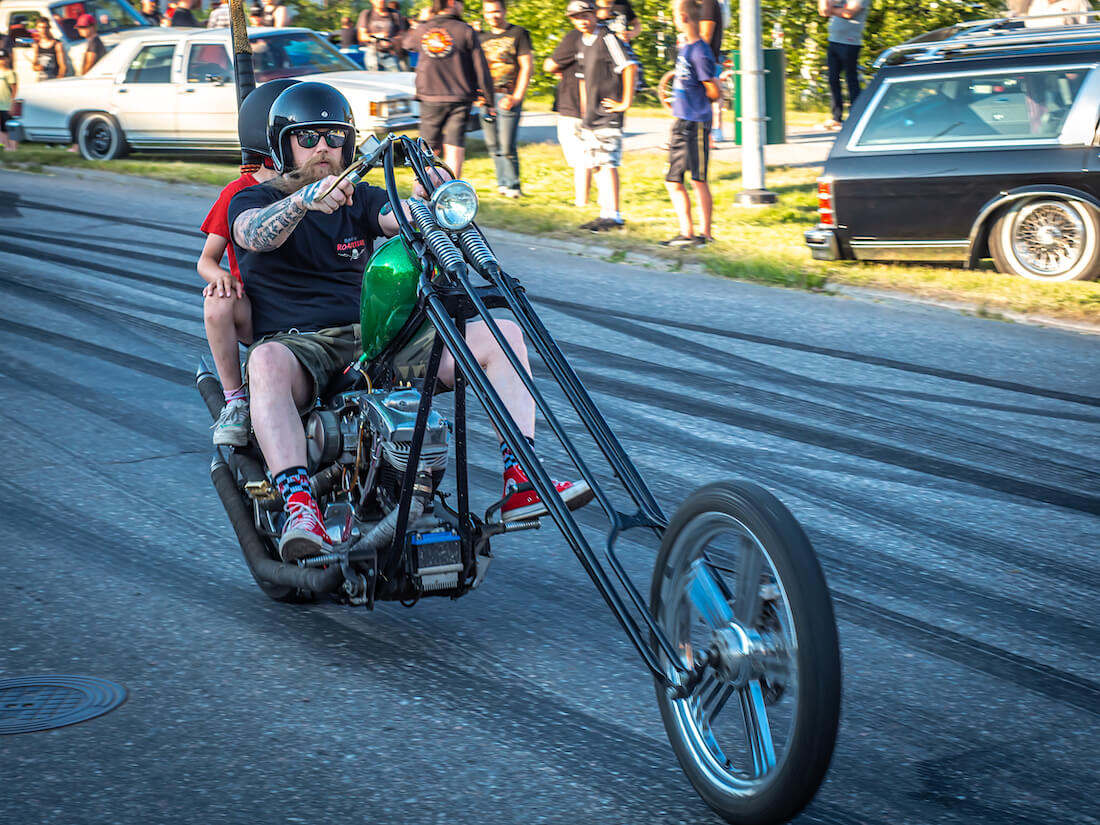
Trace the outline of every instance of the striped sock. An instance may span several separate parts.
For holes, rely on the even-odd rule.
[[[233,390],[223,390],[223,394],[226,404],[229,404],[235,401],[247,401],[247,391],[243,385]]]
[[[504,469],[507,470],[514,466],[518,466],[519,463],[512,451],[504,442],[501,442],[500,447],[502,457],[504,464]],[[534,447],[534,441],[533,437],[525,437],[530,446]]]

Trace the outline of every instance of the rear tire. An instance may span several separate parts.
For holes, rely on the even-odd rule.
[[[993,226],[989,241],[989,248],[998,271],[1038,281],[1059,282],[1094,279],[1100,271],[1100,219],[1093,207],[1076,200],[1043,197],[1016,202],[999,215]]]
[[[664,535],[651,588],[651,610],[685,665],[698,661],[703,653],[723,650],[722,643],[738,638],[751,640],[744,648],[726,646],[724,654],[714,653],[686,698],[672,698],[661,680],[656,681],[657,700],[669,739],[683,770],[703,800],[728,822],[740,825],[770,825],[789,821],[811,801],[826,773],[832,756],[839,718],[841,675],[839,647],[830,595],[813,549],[797,521],[773,495],[753,484],[727,481],[709,485],[692,493],[678,509]],[[659,648],[657,653],[671,675],[674,668]],[[743,660],[729,654],[738,649],[747,652]]]
[[[115,119],[106,113],[97,112],[85,115],[79,121],[76,131],[76,141],[81,154],[85,159],[103,161],[116,159],[125,155],[128,149],[123,132]]]
[[[675,70],[670,70],[663,75],[660,80],[657,87],[657,93],[658,99],[662,106],[668,111],[672,112],[673,90],[673,84],[675,77]]]

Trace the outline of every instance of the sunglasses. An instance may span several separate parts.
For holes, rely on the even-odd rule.
[[[328,147],[333,148],[339,148],[343,146],[347,138],[347,134],[342,131],[331,131],[321,132],[314,130],[302,130],[292,133],[298,144],[301,148],[309,149],[318,145],[319,141],[323,137]]]

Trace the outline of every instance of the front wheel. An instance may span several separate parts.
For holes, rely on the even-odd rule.
[[[664,655],[659,654],[676,689],[657,681],[657,699],[666,731],[683,770],[701,797],[726,821],[740,825],[762,825],[787,822],[813,798],[830,764],[838,725],[841,684],[839,644],[830,596],[813,548],[795,518],[774,496],[754,484],[722,481],[697,490],[680,506],[664,535],[651,587],[651,609],[681,661],[693,674],[683,679]]]
[[[76,141],[82,156],[89,160],[111,160],[124,156],[128,148],[121,128],[113,117],[104,113],[92,113],[82,117],[76,129]]]
[[[657,95],[660,103],[668,111],[672,111],[673,93],[673,85],[675,77],[675,70],[670,70],[663,75],[659,81],[657,88]]]
[[[1078,201],[1053,198],[1038,198],[1015,203],[1003,212],[993,225],[989,245],[997,269],[1001,272],[1040,281],[1061,281],[1094,279],[1100,269],[1100,221],[1093,207]]]

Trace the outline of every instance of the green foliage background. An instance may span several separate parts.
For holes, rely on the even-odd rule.
[[[828,101],[828,93],[824,71],[828,24],[817,12],[816,0],[762,0],[763,45],[785,49],[788,99],[792,105],[814,106]],[[967,20],[999,16],[1004,13],[1004,0],[872,0],[860,58],[869,76],[872,62],[883,50],[927,31]],[[541,72],[541,64],[571,27],[564,14],[565,0],[509,0],[509,20],[530,30],[536,55],[536,72],[532,84],[533,94],[549,94],[557,80]],[[670,66],[675,35],[670,22],[671,0],[630,0],[644,28],[634,43],[648,83],[653,86]],[[327,7],[318,6],[311,0],[284,0],[296,11],[295,24],[330,32],[339,27],[339,18],[345,14],[355,18],[366,3],[328,2]],[[722,46],[730,50],[738,48],[740,0],[731,0],[731,22]],[[481,0],[468,0],[463,17],[472,24],[481,20]],[[427,4],[427,0],[403,0],[411,17]]]

